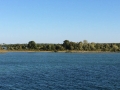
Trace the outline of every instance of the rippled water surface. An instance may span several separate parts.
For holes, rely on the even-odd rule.
[[[20,53],[11,52],[11,53],[0,54],[0,90],[120,90],[120,53],[41,53],[43,52],[37,53],[28,53],[24,52]]]

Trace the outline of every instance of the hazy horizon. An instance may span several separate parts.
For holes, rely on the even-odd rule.
[[[0,39],[0,43],[12,44],[21,43],[28,43],[28,42],[33,40],[37,43],[63,43],[64,40],[67,40],[75,42],[79,42],[85,40],[89,42],[102,43],[120,43],[120,14],[120,0],[69,0],[0,0],[0,33],[1,31]]]

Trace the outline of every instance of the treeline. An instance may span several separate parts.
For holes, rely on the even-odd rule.
[[[27,43],[29,44],[8,44],[0,45],[1,50],[2,49],[13,50],[20,50],[18,51],[23,50],[30,50],[45,51],[70,51],[74,50],[79,51],[109,51],[113,52],[120,51],[120,43],[97,43],[91,42],[93,43],[89,43],[87,42],[89,41],[85,40],[82,42],[74,42],[67,40],[63,41],[63,44],[39,44],[34,42],[36,41],[31,41]]]

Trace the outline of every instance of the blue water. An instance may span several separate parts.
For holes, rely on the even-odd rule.
[[[120,53],[41,53],[43,52],[37,53],[29,53],[23,52],[19,53],[12,52],[8,53],[0,54],[0,90],[120,90]]]

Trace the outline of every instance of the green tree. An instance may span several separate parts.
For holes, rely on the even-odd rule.
[[[115,52],[119,49],[117,45],[113,45],[113,51]]]
[[[33,41],[29,41],[28,46],[29,49],[36,49],[37,47],[36,43]]]
[[[83,50],[83,43],[81,42],[78,43],[78,48],[79,50]]]
[[[95,43],[93,41],[90,45],[91,50],[95,50]]]
[[[58,50],[64,50],[63,46],[59,44],[57,44],[56,46],[55,44],[55,49]]]
[[[0,51],[2,49],[2,45],[0,45]]]
[[[65,40],[63,43],[63,45],[65,49],[69,49],[69,44],[70,44],[69,40]]]
[[[53,50],[55,50],[55,45],[53,43],[51,46],[52,51]]]

